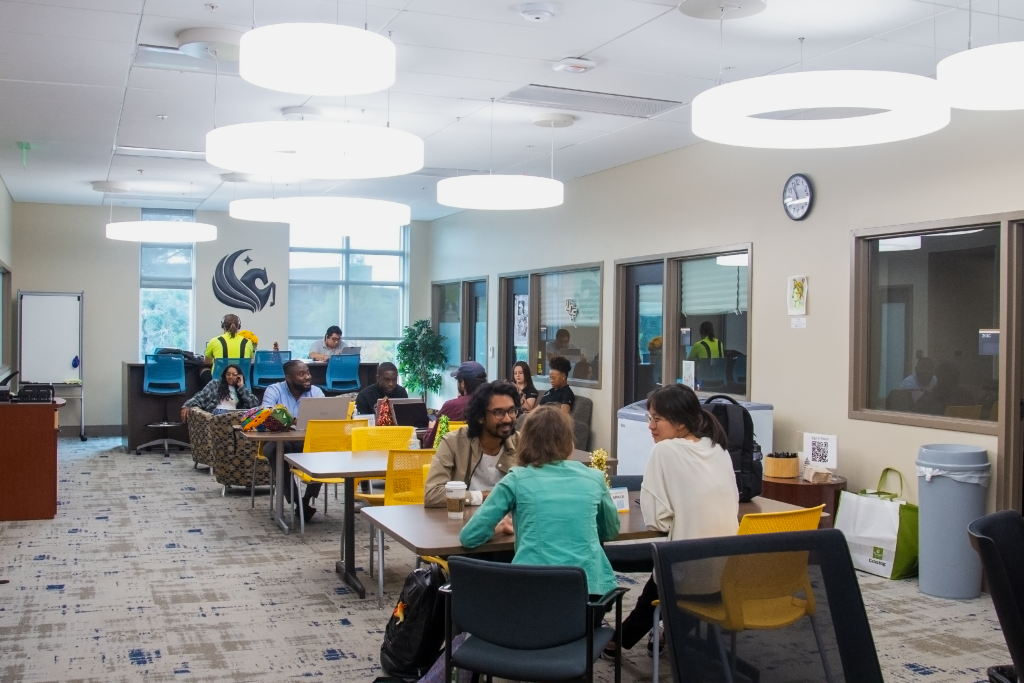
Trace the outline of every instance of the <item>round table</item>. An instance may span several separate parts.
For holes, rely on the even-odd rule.
[[[823,511],[831,515],[827,523],[830,527],[834,521],[839,499],[840,492],[846,490],[847,484],[847,478],[833,475],[831,482],[817,484],[806,481],[801,477],[789,478],[763,477],[761,496],[767,498],[780,501],[803,507],[815,507],[822,504],[826,505]]]

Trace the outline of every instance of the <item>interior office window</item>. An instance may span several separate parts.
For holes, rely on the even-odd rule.
[[[432,293],[433,323],[434,330],[445,338],[444,347],[449,367],[457,367],[462,361],[462,342],[461,338],[462,324],[462,301],[461,296],[462,282],[438,284],[433,285]]]
[[[503,378],[512,377],[512,367],[516,361],[530,362],[529,353],[530,318],[529,276],[501,278],[501,289],[504,293],[501,304],[504,318],[504,337],[501,341],[502,346]],[[536,370],[536,363],[531,363],[531,368]]]
[[[999,317],[1000,294],[999,285],[1000,234],[998,226],[868,240],[868,266],[870,294],[868,320],[868,408],[982,420],[997,420]]]
[[[407,293],[407,228],[382,229],[345,236],[330,230],[293,226],[290,231],[289,312],[289,348],[295,357],[306,357],[311,342],[322,338],[330,325],[339,325],[343,331],[343,340],[348,346],[360,346],[362,360],[369,362],[394,361],[404,322]]]
[[[143,243],[141,247],[140,270],[140,358],[152,353],[158,348],[178,348],[192,351],[192,339],[194,302],[193,281],[194,252],[192,244],[163,244]]]
[[[699,390],[747,395],[749,302],[749,253],[743,252],[680,260],[680,328],[677,342],[679,363],[675,379]]]
[[[466,283],[466,305],[468,321],[468,337],[465,354],[467,360],[473,360],[487,366],[487,284],[485,280]]]
[[[539,292],[538,338],[540,343],[538,363],[541,374],[547,374],[550,368],[549,360],[556,356],[563,356],[571,362],[570,380],[599,381],[600,351],[601,280],[600,268],[549,273],[536,276]]]

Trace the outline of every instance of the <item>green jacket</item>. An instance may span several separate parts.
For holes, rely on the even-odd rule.
[[[513,467],[497,485],[483,504],[461,531],[460,541],[467,549],[479,546],[492,539],[494,527],[506,514],[511,513],[515,529],[515,564],[540,565],[568,565],[581,567],[586,572],[590,594],[605,594],[617,586],[614,573],[600,543],[613,540],[619,534],[620,520],[601,472],[574,461],[559,461],[538,467]]]

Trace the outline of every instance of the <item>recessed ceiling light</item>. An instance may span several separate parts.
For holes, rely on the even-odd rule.
[[[554,5],[547,3],[524,3],[519,6],[520,15],[526,20],[535,23],[545,22],[551,19],[555,15],[556,11]]]
[[[552,65],[553,70],[576,74],[579,73],[584,73],[591,70],[597,66],[596,62],[587,59],[577,58],[565,58]]]

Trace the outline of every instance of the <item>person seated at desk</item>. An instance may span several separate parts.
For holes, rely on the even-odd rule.
[[[914,373],[903,380],[898,389],[910,390],[912,400],[917,401],[926,392],[935,388],[937,381],[935,374],[935,365],[933,360],[928,357],[922,357],[916,362]]]
[[[738,531],[739,496],[731,457],[727,451],[728,439],[719,422],[702,407],[694,391],[685,385],[675,384],[656,389],[647,400],[649,430],[655,443],[645,470],[640,497],[641,510],[648,529],[666,533],[671,541],[735,535]],[[659,598],[653,574],[644,587],[634,609],[622,623],[623,647],[630,650],[651,628],[654,610],[653,601]],[[712,570],[704,577],[712,586],[695,586],[685,591],[695,595],[711,594],[719,590],[718,576]],[[605,654],[613,657],[616,645],[613,641],[606,647]]]
[[[687,356],[687,360],[695,360],[705,358],[724,358],[724,348],[720,339],[716,339],[714,327],[710,321],[705,321],[699,326],[700,341],[692,346]]]
[[[323,392],[317,387],[312,385],[310,372],[306,363],[298,360],[291,360],[283,364],[285,381],[270,385],[265,391],[262,405],[271,408],[278,404],[282,404],[294,418],[298,418],[300,398],[317,397],[324,397]],[[282,453],[303,452],[303,441],[286,441],[286,442],[266,442],[263,447],[263,454],[268,458],[272,470],[275,470],[278,453],[278,443],[280,443]],[[307,485],[302,501],[302,511],[305,521],[309,521],[316,512],[316,508],[311,505],[310,501],[318,497],[322,484],[314,482]],[[293,503],[290,475],[286,475],[287,484],[284,489],[284,496],[289,505]]]
[[[568,385],[568,378],[571,368],[571,364],[565,357],[555,356],[549,362],[549,380],[551,387],[540,399],[539,404],[543,405],[554,404],[567,414],[571,413],[575,400],[574,393]]]
[[[528,413],[536,406],[539,393],[533,382],[529,366],[525,361],[517,361],[513,366],[511,381],[516,386],[520,393],[520,402],[523,413]]]
[[[392,362],[383,362],[378,367],[376,377],[377,382],[364,388],[358,393],[356,401],[356,413],[363,415],[370,415],[374,414],[377,401],[383,398],[409,398],[406,389],[398,384],[398,373],[397,368]]]
[[[472,501],[481,502],[485,492],[490,492],[515,463],[516,451],[515,421],[519,411],[519,391],[512,385],[501,381],[483,384],[471,395],[464,413],[467,426],[449,433],[443,437],[432,460],[425,485],[424,507],[446,507],[445,485],[450,481],[464,481]]]
[[[201,391],[191,398],[185,401],[181,410],[181,421],[186,422],[190,407],[195,407],[215,415],[234,410],[253,408],[260,404],[259,400],[253,395],[246,385],[241,371],[238,365],[230,364],[225,367],[220,378],[209,382]]]
[[[337,326],[330,326],[327,330],[323,340],[314,341],[311,345],[308,352],[308,356],[311,360],[324,362],[328,361],[330,356],[335,355],[340,355],[346,346],[342,339],[342,330]]]
[[[601,543],[615,539],[620,530],[619,516],[602,473],[579,462],[569,460],[574,448],[572,419],[554,406],[543,406],[534,410],[525,421],[520,435],[517,465],[499,482],[477,512],[467,521],[460,534],[460,543],[467,548],[475,548],[487,542],[496,534],[515,532],[515,553],[512,564],[559,566],[568,565],[581,567],[587,575],[589,594],[600,596],[617,587],[615,576]],[[500,523],[508,513],[512,515],[511,524]]]
[[[252,358],[254,351],[253,344],[246,338],[238,334],[241,329],[241,321],[238,315],[232,314],[227,314],[222,317],[221,328],[225,333],[210,340],[205,350],[205,364],[212,367],[216,358]],[[209,369],[205,368],[200,372],[200,382],[203,387],[212,380],[212,375]]]
[[[448,416],[451,421],[462,421],[472,393],[481,385],[487,382],[486,369],[480,363],[473,361],[466,361],[460,365],[458,369],[450,374],[457,379],[458,397],[445,402],[435,417]],[[427,430],[422,442],[428,449],[433,446],[438,423],[436,419]]]

